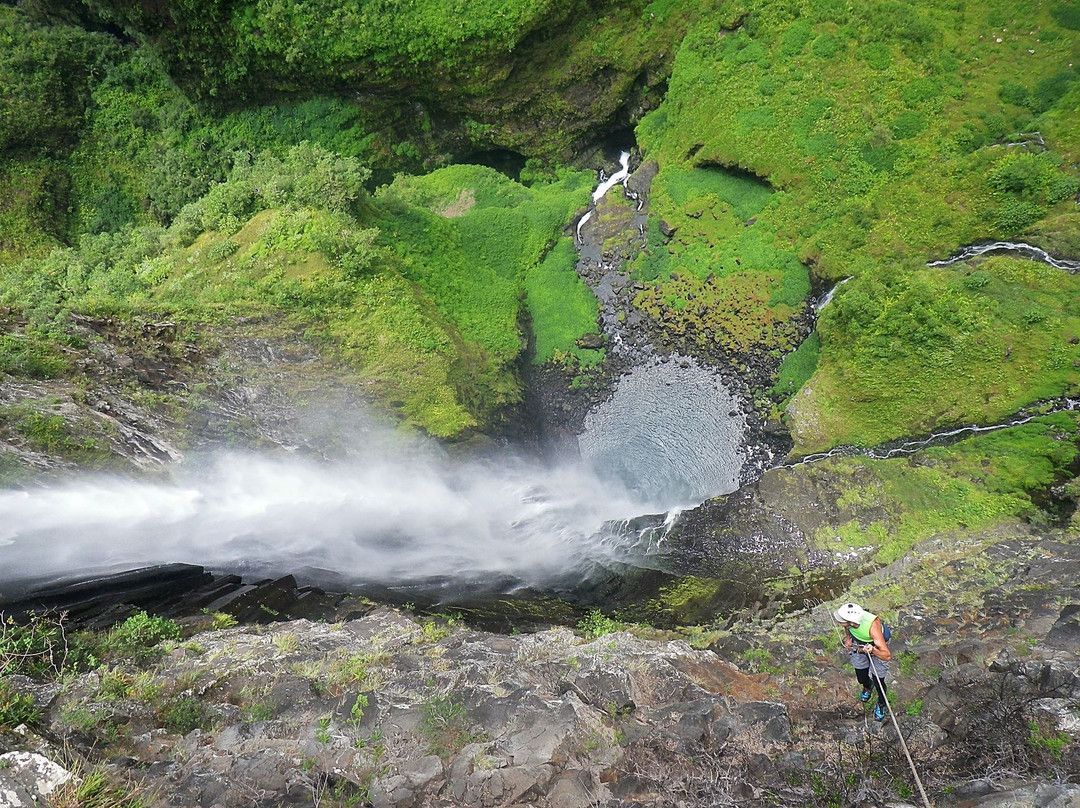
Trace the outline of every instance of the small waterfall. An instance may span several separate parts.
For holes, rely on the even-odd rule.
[[[594,203],[598,202],[610,189],[619,184],[624,184],[630,175],[629,167],[630,151],[623,151],[620,155],[620,168],[607,179],[603,179],[593,193],[592,198]]]
[[[832,301],[841,286],[842,286],[853,278],[850,276],[842,279],[829,289],[814,305],[814,311],[818,314]]]
[[[630,159],[630,151],[626,150],[621,152],[619,159],[620,168],[609,177],[605,176],[606,172],[600,171],[600,181],[592,195],[592,202],[593,206],[598,202],[615,186],[621,184],[625,187],[626,182],[630,175],[629,165]],[[594,207],[589,207],[591,208],[580,218],[575,229],[576,242],[579,246],[583,243],[582,228],[593,216],[595,212]]]

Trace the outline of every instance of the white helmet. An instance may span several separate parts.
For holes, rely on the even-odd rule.
[[[847,622],[860,623],[865,613],[864,609],[856,603],[849,602],[843,604],[833,612],[834,619],[838,622]]]

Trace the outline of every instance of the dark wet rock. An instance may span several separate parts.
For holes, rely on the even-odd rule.
[[[0,609],[10,616],[35,611],[65,612],[74,620],[89,623],[96,614],[103,612],[120,603],[134,607],[149,608],[159,613],[167,610],[169,604],[179,602],[201,587],[214,585],[214,577],[199,565],[171,564],[145,568],[87,579],[83,578],[46,583],[32,582],[12,582],[5,586],[5,597],[0,598]]]
[[[578,347],[586,349],[592,349],[594,350],[603,348],[605,344],[605,340],[603,336],[599,334],[588,334],[577,340]]]
[[[93,629],[104,629],[121,622],[139,609],[174,618],[188,617],[203,612],[225,612],[243,621],[253,623],[329,616],[346,601],[346,595],[328,593],[316,587],[300,587],[292,576],[247,583],[235,575],[216,576],[199,565],[167,564],[90,578],[46,583],[15,582],[6,588],[7,596],[0,599],[0,611],[14,617],[35,612],[64,613],[71,625]]]
[[[1060,616],[1051,629],[1043,643],[1050,647],[1075,652],[1080,651],[1080,604],[1070,604],[1063,609]]]

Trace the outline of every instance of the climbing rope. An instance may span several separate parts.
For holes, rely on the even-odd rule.
[[[873,659],[867,654],[871,674],[878,686],[878,695],[885,705],[905,756],[909,764],[912,774],[925,808],[932,808],[905,740],[897,722],[895,714],[885,693],[884,684],[876,671]],[[833,626],[837,633],[840,640],[841,647],[845,647],[843,635],[834,621]]]

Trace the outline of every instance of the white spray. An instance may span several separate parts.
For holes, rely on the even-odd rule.
[[[442,458],[373,457],[349,466],[320,464],[289,456],[278,458],[235,454],[222,456],[201,472],[179,472],[173,483],[97,478],[50,488],[0,492],[0,564],[6,581],[86,573],[164,562],[189,562],[222,569],[327,570],[346,581],[392,583],[445,576],[463,582],[503,577],[531,585],[609,560],[629,561],[642,552],[632,536],[623,540],[603,530],[605,524],[650,512],[652,504],[630,496],[579,466],[548,467],[507,458],[494,463],[455,463]]]

